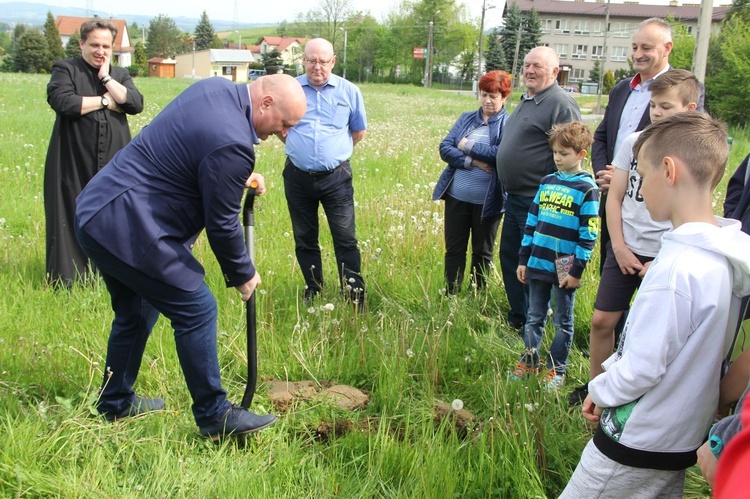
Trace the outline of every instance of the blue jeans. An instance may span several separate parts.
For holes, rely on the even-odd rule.
[[[575,296],[575,289],[569,289],[561,288],[557,285],[534,279],[528,279],[529,295],[529,306],[526,325],[524,329],[524,342],[526,351],[521,357],[521,361],[532,367],[539,366],[539,352],[544,331],[544,327],[551,295],[554,289],[554,307],[553,322],[555,330],[555,335],[547,359],[547,368],[561,375],[565,374],[570,349],[574,333],[573,315]]]
[[[351,167],[348,161],[330,173],[322,175],[312,175],[296,167],[288,159],[283,173],[285,192],[294,235],[296,256],[308,290],[319,293],[323,286],[322,258],[319,242],[319,228],[318,210],[321,203],[326,215],[331,233],[337,262],[340,281],[343,288],[350,286],[350,292],[354,298],[364,292],[364,282],[361,276],[361,258],[355,233],[355,221]]]
[[[505,203],[505,217],[503,223],[500,240],[500,262],[504,285],[510,309],[508,313],[508,321],[513,324],[522,324],[526,322],[526,314],[528,307],[528,288],[518,280],[516,273],[519,261],[518,253],[520,249],[529,209],[534,198],[511,195],[509,194]]]
[[[109,337],[106,360],[106,370],[97,410],[104,414],[115,415],[128,409],[134,395],[133,385],[136,381],[147,341],[160,313],[170,320],[173,328],[178,357],[193,402],[192,411],[199,428],[213,423],[231,407],[221,383],[217,349],[217,307],[215,299],[204,282],[194,291],[186,291],[166,284],[143,273],[119,260],[80,227],[75,219],[75,232],[82,249],[97,266],[111,296],[111,305],[115,315]]]

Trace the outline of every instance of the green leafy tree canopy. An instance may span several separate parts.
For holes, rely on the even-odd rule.
[[[182,46],[182,32],[177,27],[174,20],[163,14],[161,14],[155,18],[150,20],[148,30],[146,50],[148,58],[157,57],[171,57],[177,54],[180,50]]]
[[[54,62],[65,58],[65,50],[64,50],[57,25],[51,11],[48,11],[46,21],[44,25],[44,35],[48,45],[49,57],[45,70],[50,71]]]

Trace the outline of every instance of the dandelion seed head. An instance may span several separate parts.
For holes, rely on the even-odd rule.
[[[410,348],[406,350],[406,353],[407,357],[412,358],[414,355],[414,353],[412,349]]]
[[[454,399],[451,404],[451,408],[455,411],[459,411],[462,410],[464,405],[461,399]]]
[[[307,312],[311,314],[315,312],[315,308],[314,307],[310,307],[306,310],[309,311]]]

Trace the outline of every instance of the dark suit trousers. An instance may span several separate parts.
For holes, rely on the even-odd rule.
[[[283,174],[286,197],[294,234],[296,255],[309,294],[321,291],[324,283],[321,251],[319,243],[319,219],[318,208],[322,205],[330,228],[342,288],[355,299],[364,293],[365,286],[361,274],[361,258],[355,233],[355,220],[351,166],[348,161],[330,173],[312,175],[296,167],[287,159]]]

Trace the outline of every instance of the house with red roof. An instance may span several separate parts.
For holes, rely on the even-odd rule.
[[[115,64],[122,67],[127,67],[132,65],[132,56],[133,48],[130,43],[127,24],[125,20],[113,19],[107,19],[114,24],[117,29],[117,36],[115,37],[113,51],[113,59]],[[57,26],[63,45],[66,46],[71,36],[76,32],[80,32],[80,28],[83,23],[91,19],[86,17],[62,16],[57,16],[56,21]]]
[[[267,52],[277,49],[280,53],[285,66],[290,69],[295,68],[298,74],[302,72],[302,59],[304,51],[304,46],[309,39],[280,36],[265,36],[260,39],[257,45],[247,47],[251,52],[256,62],[262,62],[262,55]]]

